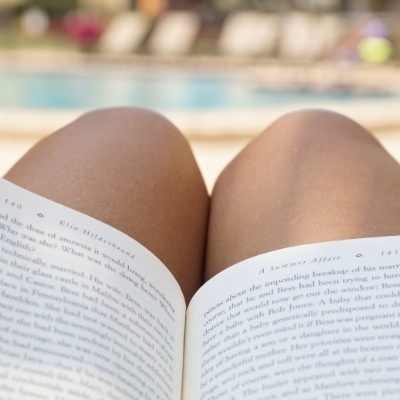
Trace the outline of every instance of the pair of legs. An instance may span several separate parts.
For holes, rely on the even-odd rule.
[[[291,113],[279,119],[248,145],[222,172],[210,198],[187,142],[174,126],[162,117],[149,111],[133,109],[111,109],[89,113],[39,143],[11,169],[5,178],[23,187],[110,224],[139,241],[161,259],[175,276],[188,301],[203,281],[239,261],[271,250],[301,244],[349,238],[400,234],[400,167],[368,132],[351,120],[330,112],[313,110]]]

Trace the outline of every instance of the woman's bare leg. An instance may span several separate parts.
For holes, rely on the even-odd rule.
[[[205,236],[208,212],[208,195],[202,178],[186,141],[173,125],[157,114],[142,110],[122,108],[93,112],[86,115],[42,141],[14,166],[5,178],[32,191],[94,217],[115,227],[139,241],[163,261],[175,276],[183,289],[186,299],[190,298],[201,282]]]
[[[235,263],[258,254],[285,247],[309,243],[351,238],[400,234],[400,167],[371,135],[361,127],[347,118],[330,112],[310,110],[289,114],[272,125],[259,137],[247,146],[222,174],[216,184],[212,197],[207,250],[206,279]]]

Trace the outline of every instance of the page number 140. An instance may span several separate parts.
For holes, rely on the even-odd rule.
[[[5,198],[5,204],[15,208],[20,209],[22,208],[22,205],[21,204],[11,200],[7,198],[6,200]]]

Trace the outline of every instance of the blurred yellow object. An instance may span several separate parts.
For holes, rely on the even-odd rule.
[[[392,45],[387,39],[379,37],[371,37],[361,40],[358,47],[359,54],[362,60],[369,62],[378,63],[382,63],[387,61],[391,58],[393,50]]]

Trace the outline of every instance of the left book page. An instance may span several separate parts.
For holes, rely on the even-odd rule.
[[[113,228],[94,219],[29,192],[1,179],[0,188],[0,397],[9,400],[25,398],[46,399],[179,399],[181,390],[185,304],[179,285],[161,261],[139,243]]]

